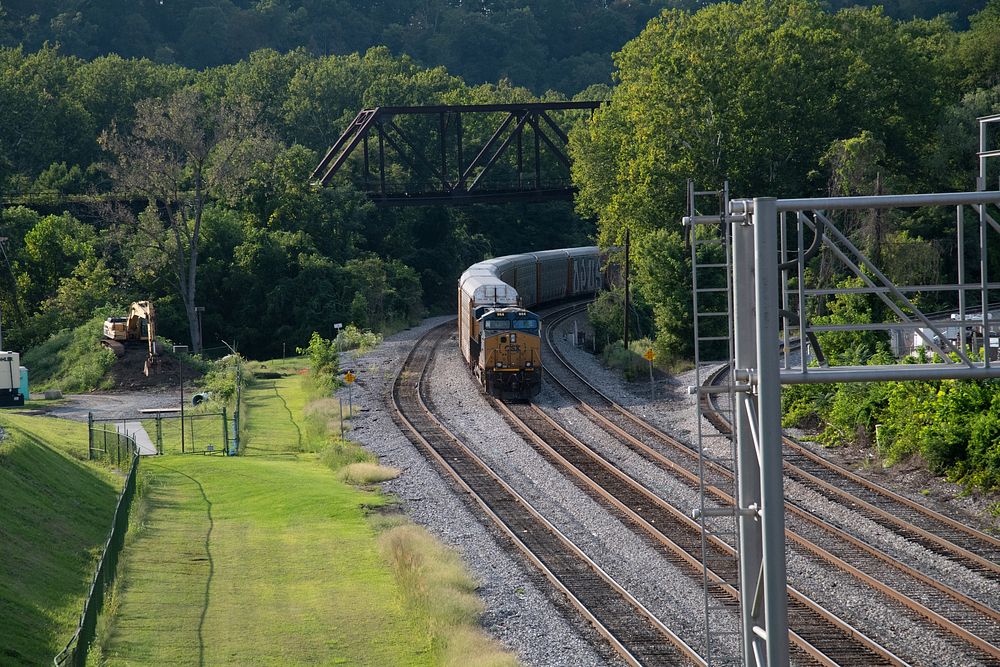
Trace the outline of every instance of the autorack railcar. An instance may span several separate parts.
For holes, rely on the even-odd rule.
[[[602,286],[601,257],[599,249],[592,246],[507,256],[486,260],[469,267],[460,277],[458,299],[459,339],[463,357],[486,392],[501,399],[529,400],[540,392],[543,368],[540,353],[541,322],[539,317],[530,309],[540,304],[596,293]]]

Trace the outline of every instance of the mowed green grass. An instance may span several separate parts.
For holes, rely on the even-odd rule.
[[[0,419],[7,436],[0,443],[0,664],[50,665],[53,657],[65,646],[75,630],[101,549],[111,526],[114,507],[124,479],[103,466],[87,463],[87,425],[52,418],[17,415],[7,412]]]
[[[254,370],[282,374],[281,378],[257,378],[251,387],[243,392],[244,416],[247,420],[246,428],[248,436],[242,446],[244,453],[249,455],[299,452],[305,449],[310,449],[312,444],[307,441],[304,414],[305,406],[309,399],[305,385],[307,378],[303,373],[305,361],[300,359],[270,362],[265,365],[256,365]]]
[[[102,641],[103,655],[109,665],[203,664],[208,665],[434,665],[437,656],[427,618],[408,607],[393,571],[382,555],[365,512],[386,502],[384,497],[343,484],[317,454],[303,453],[298,440],[305,431],[303,415],[308,395],[296,360],[281,366],[282,378],[258,380],[244,395],[244,411],[251,437],[244,457],[190,455],[157,457],[143,460],[147,480],[143,526],[127,549],[122,588],[108,634]]]
[[[143,461],[151,479],[147,490],[147,524],[129,548],[124,578],[125,587],[105,653],[111,665],[212,664],[248,665],[329,664],[362,665],[420,665],[434,662],[428,631],[407,613],[392,573],[378,554],[374,533],[365,518],[363,505],[379,505],[382,497],[338,483],[332,472],[309,455],[300,458],[171,456]]]

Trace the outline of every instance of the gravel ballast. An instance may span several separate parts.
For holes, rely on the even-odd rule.
[[[508,541],[469,510],[470,506],[413,445],[392,422],[386,405],[395,376],[417,339],[434,326],[452,317],[428,319],[420,326],[388,338],[382,345],[353,363],[359,378],[354,390],[354,403],[362,412],[355,420],[350,436],[378,456],[381,463],[402,469],[398,478],[382,485],[385,491],[397,496],[409,517],[461,553],[470,570],[480,583],[479,593],[487,608],[481,621],[486,631],[516,653],[525,665],[592,666],[621,664],[594,631],[554,596],[547,581],[522,558],[511,555]]]
[[[387,339],[380,347],[353,363],[360,376],[354,390],[354,405],[362,409],[350,434],[387,464],[404,470],[401,477],[382,486],[399,497],[408,516],[460,551],[479,582],[486,609],[483,620],[484,629],[518,654],[526,665],[600,665],[619,662],[603,642],[520,555],[511,555],[508,540],[478,517],[478,513],[393,424],[386,406],[392,381],[417,338],[447,317],[428,320],[423,325]],[[465,439],[493,469],[668,625],[686,637],[701,636],[702,588],[667,563],[652,544],[577,486],[506,424],[482,395],[462,360],[453,335],[442,344],[433,362],[428,394],[445,424]],[[829,571],[827,567],[789,548],[788,569],[790,583],[823,604],[831,606],[878,641],[914,664],[975,665],[976,657],[956,649],[955,643],[890,605],[884,604],[852,576]],[[649,382],[629,383],[601,366],[592,354],[571,345],[572,319],[555,332],[555,341],[571,362],[612,398],[663,430],[689,443],[697,439],[695,400],[686,389],[696,381],[694,371],[657,381],[655,402],[649,399]],[[863,540],[987,602],[998,598],[996,585],[798,485],[786,482],[786,493],[818,515]],[[688,510],[698,504],[698,494],[594,425],[548,385],[534,402],[603,456],[676,507]],[[721,437],[711,439],[719,457],[730,453]],[[703,433],[719,435],[707,421],[701,422]],[[586,330],[585,316],[577,324]]]

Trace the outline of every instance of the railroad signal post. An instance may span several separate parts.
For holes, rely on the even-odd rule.
[[[648,348],[643,357],[648,361],[651,395],[651,400],[655,400],[655,386],[653,372],[653,361],[655,357],[655,354],[652,348]]]
[[[348,370],[344,375],[344,379],[348,386],[349,390],[349,416],[353,416],[353,384],[356,380],[356,376],[352,370]]]

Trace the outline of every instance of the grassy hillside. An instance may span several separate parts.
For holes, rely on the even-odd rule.
[[[111,524],[114,505],[123,480],[109,471],[86,462],[86,425],[51,418],[19,416],[5,413],[0,418],[6,436],[0,444],[0,620],[0,664],[40,665],[50,663],[74,632],[99,553]]]
[[[21,363],[28,368],[32,391],[55,388],[68,392],[83,392],[105,387],[107,372],[115,362],[115,355],[109,350],[101,346],[103,316],[98,316],[73,329],[65,329],[55,334],[42,344],[24,352]]]
[[[340,442],[339,406],[329,399],[308,401],[313,392],[300,359],[253,367],[259,378],[243,395],[248,436],[243,456],[169,455],[143,461],[147,479],[143,525],[127,548],[121,586],[96,652],[109,665],[210,664],[337,664],[387,666],[482,664],[492,667],[512,667],[517,661],[481,632],[476,622],[483,609],[461,561],[424,531],[395,516],[373,521],[370,512],[388,503],[380,493],[344,483],[332,469],[372,457],[354,443]]]

